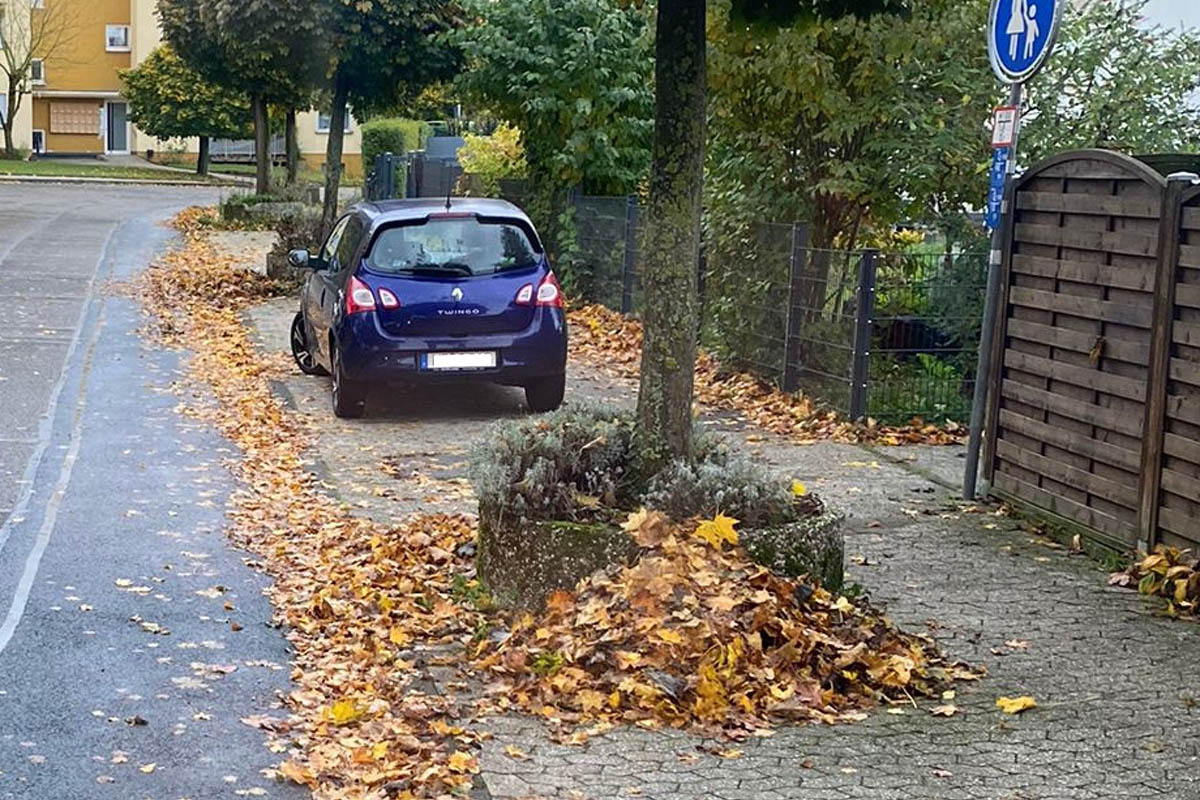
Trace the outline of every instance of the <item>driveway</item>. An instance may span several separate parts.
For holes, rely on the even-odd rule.
[[[179,369],[179,354],[149,347],[137,332],[143,320],[133,299],[111,292],[110,282],[131,278],[170,243],[173,234],[159,223],[184,206],[216,200],[212,189],[12,184],[0,188],[0,554],[0,800],[41,800],[234,797],[256,787],[276,798],[291,793],[266,781],[258,772],[279,759],[264,747],[262,733],[239,722],[240,717],[273,712],[278,692],[288,691],[288,651],[261,592],[265,582],[223,538],[224,496],[232,487],[221,462],[232,454],[226,441],[177,415],[171,385]]]

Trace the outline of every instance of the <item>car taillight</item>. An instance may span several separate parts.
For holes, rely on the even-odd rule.
[[[355,276],[351,276],[347,288],[345,304],[345,311],[347,315],[375,310],[376,306],[374,296],[370,288]]]
[[[382,288],[378,291],[380,303],[384,309],[395,309],[401,306],[400,302],[393,292],[385,288]]]
[[[533,284],[525,284],[518,292],[514,301],[516,305],[529,305],[532,303],[534,292],[534,288]]]
[[[542,280],[538,286],[536,294],[536,304],[540,306],[562,307],[563,303],[563,298],[561,289],[553,273],[548,273]]]

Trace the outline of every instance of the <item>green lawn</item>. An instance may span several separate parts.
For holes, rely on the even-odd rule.
[[[146,167],[113,166],[100,163],[94,164],[82,164],[75,162],[65,162],[48,159],[33,161],[7,160],[0,159],[0,175],[106,178],[113,179],[135,179],[210,182],[208,179],[188,173],[162,170]]]

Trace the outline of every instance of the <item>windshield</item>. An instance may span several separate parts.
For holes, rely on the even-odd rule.
[[[536,265],[537,257],[524,231],[515,224],[482,221],[474,217],[431,219],[421,224],[397,226],[385,229],[378,235],[366,260],[367,267],[374,272],[468,275],[487,275],[506,270],[528,268]]]

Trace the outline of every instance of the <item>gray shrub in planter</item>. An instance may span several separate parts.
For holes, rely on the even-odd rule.
[[[624,515],[613,510],[629,505],[627,477],[633,419],[626,413],[588,406],[568,408],[549,414],[496,425],[471,454],[471,476],[479,503],[479,536],[477,559],[480,579],[501,604],[537,607],[554,588],[572,588],[582,578],[601,568],[628,561],[636,551],[631,538],[619,527]]]
[[[793,578],[805,575],[819,581],[824,588],[836,592],[842,588],[844,563],[843,515],[826,509],[818,502],[799,502],[784,481],[743,456],[729,453],[725,448],[706,442],[699,448],[695,462],[675,461],[651,480],[644,501],[647,507],[659,510],[678,520],[694,516],[709,518],[720,512],[739,520],[739,540],[751,558],[775,572]]]
[[[828,510],[823,513],[772,527],[747,529],[740,532],[738,540],[752,558],[775,573],[794,578],[804,575],[819,581],[824,588],[834,593],[842,591],[844,576],[844,549],[843,514]]]

